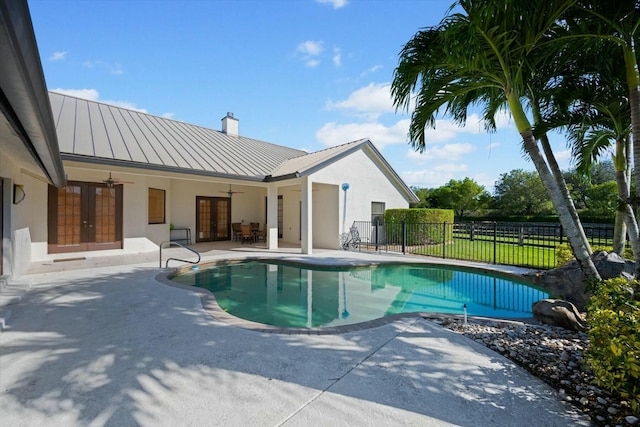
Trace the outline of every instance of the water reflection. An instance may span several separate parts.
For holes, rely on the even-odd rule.
[[[465,303],[469,314],[493,317],[531,317],[531,303],[549,296],[544,291],[510,280],[471,272],[412,265],[389,265],[344,269],[306,268],[284,263],[248,262],[218,266],[178,276],[173,280],[209,289],[214,293],[219,305],[233,315],[257,322],[286,327],[315,327],[344,325],[370,320],[397,313],[416,312],[438,312],[462,314]]]

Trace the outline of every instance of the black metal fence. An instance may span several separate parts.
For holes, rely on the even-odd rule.
[[[554,268],[557,264],[556,253],[558,246],[568,242],[560,224],[534,223],[469,222],[451,223],[391,223],[356,221],[353,225],[358,231],[360,239],[358,250],[368,250],[386,252],[397,252],[490,263],[546,269]],[[612,246],[613,226],[582,224],[591,246]]]

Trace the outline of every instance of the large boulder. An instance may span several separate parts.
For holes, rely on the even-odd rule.
[[[589,295],[586,289],[586,281],[580,265],[577,260],[572,260],[563,266],[549,271],[536,273],[534,279],[536,284],[549,292],[552,296],[557,297],[570,302],[575,305],[579,311],[584,311],[585,305],[588,299]],[[592,259],[598,271],[603,279],[618,277],[632,278],[634,271],[634,263],[624,259],[615,253],[609,253],[601,251],[592,255]]]
[[[532,304],[532,309],[534,317],[543,323],[555,326],[559,326],[571,330],[578,332],[582,332],[586,330],[586,323],[581,314],[573,304],[567,301],[552,299],[544,299]]]

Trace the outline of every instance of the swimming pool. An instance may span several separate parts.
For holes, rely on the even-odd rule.
[[[359,323],[399,313],[423,312],[463,314],[465,305],[469,315],[503,318],[531,318],[531,303],[550,296],[544,291],[512,278],[506,278],[472,271],[430,266],[423,264],[394,264],[363,267],[324,267],[296,264],[270,260],[237,262],[215,265],[197,270],[180,273],[170,278],[178,283],[200,287],[212,292],[221,308],[234,316],[259,323],[283,327],[309,328],[330,327]]]

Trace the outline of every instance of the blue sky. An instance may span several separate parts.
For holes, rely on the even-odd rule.
[[[533,170],[532,164],[521,155],[519,135],[506,114],[498,132],[487,135],[472,114],[465,128],[460,128],[443,117],[429,134],[426,149],[422,155],[411,150],[407,136],[410,115],[393,109],[389,90],[401,48],[421,28],[439,23],[452,2],[446,0],[28,0],[48,88],[54,90],[220,130],[220,120],[230,111],[238,118],[241,135],[309,151],[314,151],[365,137],[370,139],[409,186],[437,187],[453,179],[472,178],[490,190],[501,174],[516,168]],[[569,168],[568,154],[562,138],[551,139],[562,169]]]

